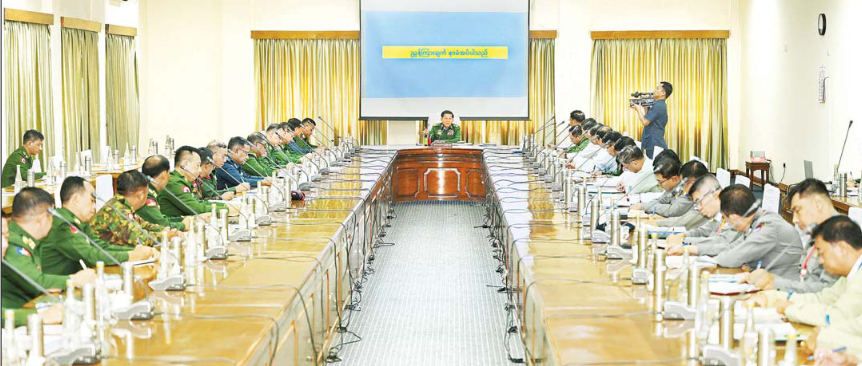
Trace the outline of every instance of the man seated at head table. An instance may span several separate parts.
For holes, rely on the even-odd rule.
[[[706,217],[696,210],[689,210],[681,215],[662,218],[655,221],[655,225],[663,227],[684,227],[688,230],[693,230],[698,228],[708,221],[711,216]],[[709,174],[707,169],[704,164],[698,161],[692,160],[683,165],[680,170],[681,176],[685,182],[683,185],[683,190],[695,203],[696,201],[692,196],[692,188],[695,182],[702,177]]]
[[[432,143],[438,141],[450,143],[461,141],[461,129],[459,125],[454,124],[454,113],[448,110],[446,110],[441,113],[441,123],[435,125],[431,127],[430,131],[426,128],[423,133],[430,141],[428,142]]]
[[[694,203],[687,195],[683,194],[684,190],[683,179],[680,172],[681,168],[681,164],[679,160],[673,157],[669,157],[661,160],[654,172],[656,180],[664,191],[661,196],[650,201],[632,205],[629,209],[636,210],[641,210],[649,214],[658,215],[665,217],[672,217],[679,216],[691,210]]]
[[[803,251],[799,236],[795,229],[778,214],[766,211],[760,208],[760,202],[755,199],[753,194],[748,187],[736,184],[723,189],[719,195],[722,216],[733,229],[743,234],[730,243],[728,248],[723,250],[714,257],[719,266],[730,268],[736,268],[745,267],[754,269],[763,267],[784,278],[793,278],[799,276],[798,259]],[[689,246],[689,254],[700,254],[697,246]]]
[[[213,202],[200,199],[193,193],[196,189],[195,182],[201,172],[201,158],[197,149],[189,146],[181,146],[175,153],[175,167],[165,188],[163,194],[159,193],[159,203],[163,215],[170,217],[207,214],[215,206],[216,210],[226,209],[231,213],[236,213],[236,207],[218,202]],[[227,167],[229,163],[225,162],[225,169],[237,169]],[[242,152],[246,151],[240,148]]]
[[[45,289],[61,290],[66,288],[66,281],[71,279],[76,288],[88,283],[94,283],[96,276],[94,269],[83,269],[71,275],[56,275],[45,273],[41,270],[38,243],[50,232],[55,217],[47,210],[55,204],[53,198],[44,190],[32,187],[25,187],[14,197],[12,207],[12,219],[4,233],[8,232],[8,248],[4,256],[0,294],[3,309],[17,309],[43,294],[41,290],[31,284],[30,280]],[[22,319],[16,314],[16,322],[25,322],[26,313],[21,312]],[[57,308],[52,308],[52,312],[56,312]],[[52,321],[56,321],[56,316],[53,316]]]
[[[230,139],[227,146],[227,153],[223,167],[217,171],[218,184],[217,189],[224,189],[237,186],[246,183],[251,187],[256,187],[259,185],[271,185],[271,177],[263,177],[247,173],[243,168],[249,157],[250,145],[246,139],[238,136]],[[192,176],[188,179],[195,179]]]
[[[39,131],[33,130],[27,130],[22,137],[22,146],[12,152],[6,160],[2,170],[2,174],[0,177],[0,185],[3,188],[8,187],[13,185],[20,168],[21,180],[27,181],[28,171],[33,168],[33,157],[41,153],[44,140],[44,136]],[[45,176],[45,173],[35,173],[35,179],[40,179]]]
[[[827,272],[840,278],[831,286],[814,293],[799,293],[774,290],[769,290],[756,294],[752,298],[758,305],[773,308],[786,316],[788,320],[820,327],[849,324],[862,314],[862,278],[859,274],[859,270],[862,265],[862,230],[853,220],[846,216],[833,216],[816,227],[812,234],[818,255],[817,259]]]
[[[63,320],[65,311],[64,307],[62,303],[57,303],[39,313],[42,318],[43,324],[61,324]],[[14,322],[16,327],[27,325],[27,317],[38,312],[35,308],[30,309],[16,308],[9,307],[4,303],[2,307],[2,316],[4,319],[7,310],[14,310]],[[2,226],[0,240],[2,244],[2,257],[5,258],[8,247],[8,240],[9,234],[7,218],[3,217],[0,221],[2,221]]]
[[[662,190],[659,186],[654,174],[653,160],[646,157],[641,149],[636,147],[626,147],[621,153],[623,157],[620,158],[624,168],[630,171],[634,174],[629,177],[620,181],[617,185],[618,191],[634,194],[652,192],[659,192]]]
[[[837,277],[831,275],[821,267],[815,255],[814,242],[810,235],[815,227],[830,218],[839,215],[835,210],[825,184],[817,179],[809,178],[794,186],[787,195],[787,200],[793,214],[793,224],[803,233],[802,241],[805,246],[805,250],[799,258],[800,277],[793,279],[789,279],[776,276],[762,269],[754,271],[747,276],[746,281],[761,289],[776,289],[782,291],[792,291],[796,293],[803,293],[816,292],[831,285],[837,281]]]
[[[163,234],[167,234],[169,239],[181,234],[175,229],[150,222],[138,216],[136,212],[146,205],[148,194],[148,180],[144,174],[136,170],[130,170],[120,174],[117,179],[117,193],[108,201],[102,207],[91,220],[91,227],[94,235],[105,241],[115,244],[128,246],[143,245],[150,247],[157,245]]]
[[[81,177],[71,176],[66,178],[62,184],[60,192],[62,207],[57,210],[50,233],[38,243],[40,248],[39,255],[43,272],[52,274],[65,275],[73,274],[81,269],[81,262],[90,267],[95,267],[96,263],[100,261],[109,266],[118,264],[114,261],[124,262],[144,260],[155,256],[155,251],[151,248],[143,246],[124,246],[114,245],[98,237],[91,229],[88,223],[95,215],[95,199],[93,186]],[[100,246],[104,250],[99,250],[95,245]]]
[[[742,233],[728,226],[720,211],[721,203],[720,197],[721,187],[719,181],[710,173],[698,179],[692,186],[689,193],[695,203],[695,212],[708,220],[702,225],[692,230],[688,230],[684,233],[670,235],[667,239],[667,255],[682,255],[685,248],[689,248],[691,253],[695,252],[701,255],[715,256],[731,248],[735,244],[739,243],[738,239]]]

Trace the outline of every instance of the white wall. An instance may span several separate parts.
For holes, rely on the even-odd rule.
[[[3,2],[4,8],[8,8],[54,14],[54,24],[50,27],[51,37],[50,44],[52,61],[52,84],[55,131],[54,136],[46,136],[46,143],[53,143],[58,147],[63,147],[62,80],[62,54],[61,17],[71,17],[98,22],[104,25],[99,35],[98,48],[99,46],[100,112],[101,128],[100,138],[104,146],[106,139],[106,129],[105,68],[105,45],[104,24],[110,24],[134,27],[138,27],[138,0],[123,1],[113,0],[7,0]],[[18,147],[3,145],[2,152],[3,160],[13,150]],[[3,131],[9,131],[5,127],[5,113],[3,119],[4,126]]]
[[[803,160],[811,160],[814,164],[816,177],[827,181],[832,180],[832,166],[837,163],[848,122],[852,119],[856,119],[842,164],[842,171],[850,170],[858,179],[862,163],[862,116],[858,109],[858,88],[862,81],[858,70],[861,57],[858,44],[862,31],[859,21],[862,10],[862,2],[855,0],[740,0],[740,22],[742,29],[742,85],[738,91],[741,101],[741,117],[742,133],[739,140],[740,166],[750,150],[764,150],[773,161],[773,173],[776,180],[781,178],[782,164],[787,163],[786,183],[794,183],[804,178]],[[825,104],[817,101],[817,79],[820,66],[825,66],[828,78]],[[816,33],[818,13],[827,14],[827,34],[821,37]]]

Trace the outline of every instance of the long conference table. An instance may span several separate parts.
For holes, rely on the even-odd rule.
[[[525,363],[553,365],[608,363],[626,364],[635,360],[660,361],[665,364],[689,364],[697,349],[687,323],[678,321],[656,322],[650,313],[651,296],[644,287],[630,285],[631,267],[601,259],[571,212],[560,208],[558,196],[511,147],[475,147],[369,146],[313,183],[305,201],[297,201],[286,213],[272,213],[273,225],[254,229],[252,242],[231,243],[228,260],[206,262],[185,269],[188,288],[175,292],[136,290],[137,297],[150,297],[156,304],[157,315],[149,321],[121,321],[106,330],[103,365],[187,363],[261,365],[324,365],[331,349],[345,342],[341,336],[347,309],[356,305],[377,244],[382,242],[395,203],[422,200],[452,200],[486,202],[493,247],[500,262],[501,283],[508,291],[509,322],[523,346]],[[145,282],[157,277],[157,263],[134,268]]]

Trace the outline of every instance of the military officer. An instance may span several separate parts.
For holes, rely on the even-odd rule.
[[[167,232],[169,239],[179,234],[177,230],[147,221],[139,217],[135,212],[145,205],[148,192],[148,181],[142,173],[136,170],[129,170],[121,174],[117,179],[117,194],[102,207],[91,220],[92,229],[95,235],[104,240],[119,245],[141,245],[152,246],[157,245],[162,236],[162,232]]]
[[[217,188],[222,189],[239,185],[246,182],[251,187],[257,187],[259,184],[264,185],[271,185],[271,177],[264,177],[248,174],[242,168],[248,159],[250,148],[248,141],[241,137],[237,136],[230,139],[228,143],[227,157],[223,166],[217,173],[218,184]]]
[[[306,132],[302,122],[297,119],[291,119],[288,123],[290,128],[293,132],[294,135],[292,143],[288,145],[290,150],[295,153],[299,153],[303,155],[313,152],[314,149],[307,143],[304,137]]]
[[[721,205],[720,196],[720,183],[713,175],[709,174],[695,181],[691,189],[691,195],[695,201],[696,212],[709,220],[699,227],[682,233],[669,236],[667,240],[667,255],[683,255],[684,248],[689,245],[690,253],[696,253],[700,255],[715,256],[732,248],[732,244],[738,243],[737,239],[743,234],[728,226],[726,222],[722,217],[720,210]]]
[[[644,211],[651,214],[657,214],[664,217],[673,217],[682,215],[693,207],[694,203],[685,195],[675,191],[682,181],[680,173],[681,165],[678,159],[672,157],[662,160],[654,171],[655,176],[660,186],[664,191],[660,197],[650,201],[640,204],[632,205],[631,209]]]
[[[86,223],[95,215],[94,189],[92,185],[81,177],[71,176],[64,180],[60,193],[63,207],[56,212],[66,220],[55,217],[50,231],[46,237],[40,241],[39,250],[43,271],[50,274],[67,275],[77,272],[80,268],[80,260],[90,267],[95,267],[98,260],[108,265],[116,265],[115,260],[121,262],[143,260],[154,256],[154,251],[150,248],[142,246],[131,247],[114,245],[107,243],[100,244],[108,255],[91,245],[85,236],[95,237]],[[67,221],[75,225],[70,225]]]
[[[572,144],[566,151],[566,153],[578,153],[584,149],[589,143],[589,139],[583,135],[583,131],[580,124],[578,125],[572,126],[569,128],[570,136],[570,140]]]
[[[840,277],[834,284],[815,293],[800,293],[771,290],[762,292],[752,297],[757,304],[774,308],[786,316],[788,320],[821,327],[837,324],[851,323],[862,314],[862,277],[859,272],[862,262],[862,229],[848,216],[838,215],[828,219],[816,227],[812,233],[819,256],[818,260],[830,274]]]
[[[249,174],[264,177],[272,176],[273,168],[266,160],[266,156],[265,139],[257,133],[252,133],[246,139],[249,143],[250,150],[248,159],[245,164],[242,165],[243,170]]]
[[[193,218],[190,216],[169,217],[162,214],[158,201],[160,192],[167,186],[170,176],[170,164],[166,157],[159,155],[155,155],[147,158],[144,162],[141,169],[142,173],[149,178],[147,194],[147,199],[143,207],[142,207],[135,212],[139,217],[151,223],[176,229],[182,231],[189,231]]]
[[[271,124],[266,129],[265,135],[268,142],[266,149],[270,158],[280,165],[285,165],[291,162],[290,158],[288,156],[283,150],[278,147],[281,143],[280,133],[281,129],[279,124]]]
[[[0,184],[4,188],[13,185],[18,171],[19,166],[22,179],[27,179],[27,173],[33,166],[33,157],[41,153],[44,137],[39,131],[33,130],[29,130],[24,133],[22,140],[22,146],[17,149],[10,154],[5,163],[2,170],[2,178]],[[39,179],[45,176],[45,173],[36,173],[34,178]]]
[[[93,283],[96,277],[94,269],[83,269],[72,275],[56,275],[44,273],[42,269],[37,247],[39,241],[47,235],[51,229],[54,218],[48,210],[53,205],[54,199],[46,192],[38,188],[28,187],[21,190],[14,198],[12,207],[13,211],[12,221],[9,225],[8,247],[4,260],[11,266],[45,289],[65,289],[66,281],[71,279],[76,287],[89,283]],[[2,307],[7,308],[21,308],[24,304],[41,295],[41,291],[13,271],[3,269],[2,274]]]
[[[235,196],[239,193],[245,192],[251,187],[249,183],[243,183],[230,187],[219,188],[220,184],[219,180],[218,173],[224,170],[226,159],[227,149],[227,145],[219,141],[213,141],[206,147],[211,153],[210,163],[212,163],[212,169],[208,175],[201,173],[201,180],[203,181],[205,188],[208,186],[215,190],[216,195],[223,195],[229,192]],[[202,170],[203,172],[205,159],[202,154]]]
[[[304,118],[302,121],[303,134],[305,142],[312,149],[316,149],[319,147],[311,143],[310,139],[316,127],[316,122],[311,118]]]
[[[461,140],[461,131],[460,126],[453,124],[454,120],[454,113],[448,110],[446,110],[441,113],[441,123],[432,126],[431,131],[426,130],[424,131],[425,135],[429,138],[431,143],[438,141],[453,143]]]
[[[778,276],[790,279],[798,278],[800,271],[797,265],[798,259],[803,251],[803,247],[798,234],[795,229],[778,214],[759,209],[759,205],[750,189],[745,186],[736,184],[723,189],[719,195],[722,216],[731,228],[743,234],[730,244],[730,249],[725,250],[715,256],[718,265],[731,268],[745,266],[752,268],[763,266]],[[690,254],[699,254],[697,247],[689,249]]]
[[[291,162],[295,163],[299,163],[304,153],[300,151],[302,149],[292,140],[295,138],[292,126],[292,121],[297,119],[293,118],[288,122],[283,122],[279,124],[281,129],[278,134],[281,140],[281,148]]]
[[[824,270],[814,255],[815,250],[813,240],[809,235],[813,228],[830,218],[839,215],[836,211],[824,183],[811,177],[794,186],[787,196],[793,216],[792,223],[804,233],[802,241],[805,245],[805,250],[799,258],[800,277],[796,279],[787,279],[776,276],[763,269],[757,270],[749,274],[745,280],[761,289],[777,289],[781,291],[793,291],[797,293],[805,293],[816,292],[833,284],[838,279]]]
[[[196,181],[200,199],[207,200],[220,200],[231,201],[235,196],[236,187],[226,189],[221,191],[217,189],[217,182],[213,171],[215,168],[213,151],[205,147],[198,150],[201,157],[201,172]]]
[[[187,215],[196,215],[210,212],[212,204],[216,206],[217,210],[227,209],[231,212],[235,212],[234,206],[228,206],[222,203],[213,203],[199,199],[194,195],[195,181],[200,174],[201,167],[200,156],[196,148],[188,146],[181,146],[175,153],[175,169],[170,175],[164,194],[160,194],[158,203],[163,214],[170,217],[177,217]]]
[[[58,303],[39,313],[42,318],[43,324],[58,324],[62,323],[65,312],[63,304]],[[4,302],[2,309],[2,315],[5,316],[6,310],[14,310],[14,321],[16,327],[27,325],[27,316],[36,313],[36,308],[17,308],[7,307]],[[0,221],[2,225],[0,240],[2,244],[2,257],[5,257],[8,246],[8,241],[9,233],[7,220],[4,216]]]

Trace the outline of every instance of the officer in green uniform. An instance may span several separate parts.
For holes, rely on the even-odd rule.
[[[567,149],[566,153],[578,153],[584,149],[589,143],[589,139],[583,135],[583,131],[581,126],[577,125],[569,128],[570,134],[570,140],[573,144]]]
[[[216,205],[217,210],[224,209],[234,212],[233,207],[220,203],[214,203],[196,198],[193,193],[195,179],[199,176],[201,168],[200,156],[196,148],[188,146],[182,146],[175,152],[175,170],[170,173],[170,177],[164,192],[157,198],[163,215],[170,217],[178,217],[186,215],[196,215],[210,212],[212,203]]]
[[[73,274],[81,269],[80,261],[84,262],[88,267],[95,267],[98,260],[108,265],[116,265],[115,260],[120,262],[144,260],[153,256],[153,249],[142,246],[131,247],[114,245],[107,243],[98,243],[109,254],[107,255],[90,244],[87,237],[95,237],[87,223],[95,214],[94,189],[92,185],[81,177],[71,176],[64,180],[60,193],[63,207],[56,210],[63,219],[55,217],[50,231],[46,237],[41,240],[38,249],[39,255],[44,273],[63,275]],[[66,222],[71,222],[74,226]]]
[[[201,185],[204,199],[214,199],[231,200],[238,193],[244,192],[251,188],[249,183],[242,183],[235,186],[219,189],[219,179],[216,170],[223,169],[226,159],[227,149],[226,145],[218,141],[214,141],[209,144],[207,148],[198,150],[201,157],[201,172],[198,180]]]
[[[441,123],[435,125],[431,128],[430,132],[426,130],[427,137],[429,138],[431,143],[438,141],[453,143],[461,140],[461,133],[460,126],[453,124],[454,120],[454,114],[450,111],[446,110],[441,113]]]
[[[65,313],[64,307],[62,303],[58,303],[39,313],[42,318],[43,324],[61,324]],[[23,326],[27,324],[26,318],[31,314],[36,314],[36,308],[17,308],[7,307],[4,302],[2,309],[2,316],[5,316],[6,310],[14,310],[14,321],[16,327]],[[2,222],[2,229],[0,229],[0,243],[2,243],[2,257],[5,257],[8,246],[9,228],[8,223],[6,218],[1,218],[0,222]],[[4,269],[6,272],[8,269]]]
[[[162,214],[159,204],[158,205],[159,193],[167,186],[170,176],[170,163],[166,158],[160,155],[155,155],[147,158],[144,162],[141,169],[142,173],[149,178],[150,182],[148,185],[147,200],[143,206],[134,213],[148,222],[172,228],[181,231],[187,231],[190,227],[192,221],[192,217],[169,217]]]
[[[42,271],[42,266],[38,253],[39,240],[45,237],[51,229],[54,218],[48,210],[53,204],[53,198],[46,191],[33,187],[28,187],[21,190],[13,200],[12,222],[8,226],[8,247],[6,251],[3,266],[10,265],[37,284],[46,289],[65,289],[67,280],[71,279],[76,288],[86,283],[93,283],[96,277],[95,272],[91,269],[83,269],[72,275],[57,275],[47,274]],[[2,308],[17,309],[43,293],[11,269],[3,268],[2,273],[2,295]]]
[[[247,161],[242,166],[242,168],[247,174],[264,177],[268,177],[272,175],[273,171],[272,167],[265,159],[266,150],[264,146],[265,142],[264,138],[257,134],[253,133],[246,138],[249,142],[251,151],[248,155]]]
[[[289,161],[296,164],[301,162],[301,158],[302,158],[304,154],[300,152],[295,151],[290,148],[290,144],[293,143],[294,136],[294,132],[290,127],[288,122],[280,123],[281,130],[279,136],[281,139],[281,148],[285,155],[288,157]]]
[[[0,184],[4,188],[14,184],[18,167],[20,167],[21,178],[26,181],[28,171],[32,168],[33,162],[33,157],[41,153],[44,137],[39,131],[33,130],[29,130],[24,133],[21,146],[10,154],[5,163],[2,170],[2,178]],[[39,179],[45,176],[45,173],[36,173],[34,178]]]
[[[279,165],[285,165],[291,162],[287,154],[279,147],[281,144],[281,139],[279,135],[281,129],[279,124],[272,124],[267,127],[265,135],[268,143],[266,148],[269,158]]]
[[[127,245],[131,246],[138,245],[154,246],[161,240],[163,232],[167,232],[169,239],[179,234],[175,229],[152,223],[139,217],[135,212],[145,205],[148,192],[148,181],[142,173],[136,170],[129,170],[121,174],[117,179],[117,194],[104,205],[91,220],[92,231],[98,237],[108,242],[120,245]]]
[[[306,118],[302,120],[303,134],[304,139],[307,145],[312,149],[316,149],[318,146],[310,143],[310,139],[316,127],[316,122],[311,118]]]

